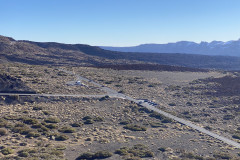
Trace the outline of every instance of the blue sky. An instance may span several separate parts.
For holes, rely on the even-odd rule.
[[[94,45],[117,46],[130,46],[147,43],[165,43],[185,40],[198,42],[203,41],[222,40],[220,41],[236,40],[240,38],[240,0],[0,0],[0,35],[9,36],[19,40],[26,40],[46,42],[51,41],[66,43],[77,43]]]

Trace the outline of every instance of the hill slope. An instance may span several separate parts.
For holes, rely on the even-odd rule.
[[[49,42],[44,43],[27,41],[17,41],[11,38],[0,36],[0,61],[3,62],[7,61],[14,62],[18,62],[30,64],[45,65],[60,65],[83,66],[97,66],[119,64],[134,64],[149,63],[169,65],[174,65],[187,67],[202,68],[212,68],[230,70],[240,70],[240,58],[236,57],[220,56],[209,56],[189,54],[180,54],[176,53],[172,54],[156,53],[130,53],[110,51],[102,49],[98,47],[86,45],[78,44],[65,44]]]

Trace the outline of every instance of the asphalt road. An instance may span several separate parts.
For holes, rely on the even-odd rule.
[[[107,96],[107,94],[103,95],[86,95],[70,94],[32,94],[16,93],[0,93],[0,96],[7,96],[12,95],[27,96],[38,96],[42,97],[40,96],[45,97],[78,97],[93,98],[100,98],[106,96]]]

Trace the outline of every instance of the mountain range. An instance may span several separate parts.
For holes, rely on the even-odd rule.
[[[12,38],[4,36],[0,36],[0,63],[16,62],[21,63],[39,65],[46,65],[69,66],[87,66],[100,67],[108,65],[118,65],[141,64],[166,65],[186,67],[193,68],[214,69],[229,70],[240,70],[240,57],[222,56],[210,56],[195,54],[188,54],[174,53],[170,54],[166,53],[153,53],[131,52],[123,52],[106,50],[96,46],[92,46],[83,44],[67,44],[52,42],[37,42],[22,40],[16,40]]]
[[[238,40],[234,40],[225,42],[219,41],[215,41],[209,42],[211,43],[205,42],[197,43],[189,41],[180,41],[175,43],[159,44],[142,44],[137,46],[129,47],[113,47],[101,46],[102,49],[105,49],[113,51],[130,52],[136,52],[157,53],[185,53],[190,54],[211,55],[217,55],[232,56],[236,56],[240,57],[240,39]]]

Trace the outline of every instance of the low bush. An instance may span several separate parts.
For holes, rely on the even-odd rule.
[[[60,132],[67,133],[73,133],[77,131],[73,128],[69,127],[61,127],[63,128],[59,129]]]
[[[69,139],[70,138],[66,135],[60,134],[62,135],[57,135],[55,138],[56,141],[64,141]]]
[[[176,106],[176,104],[174,103],[169,103],[169,106]]]
[[[120,123],[118,124],[125,125],[132,123],[132,121],[130,120],[123,120],[125,121],[120,121]]]
[[[58,128],[58,126],[54,124],[47,124],[44,126],[50,129],[54,129]]]
[[[230,120],[235,118],[235,116],[228,114],[229,115],[224,115],[223,120]]]
[[[32,129],[31,129],[27,126],[24,126],[20,127],[13,127],[12,130],[14,133],[19,133],[23,135],[27,135],[28,133],[32,131]]]
[[[30,132],[26,135],[26,139],[27,138],[35,137],[34,138],[41,136],[40,135],[38,132],[32,131]]]
[[[159,151],[164,152],[166,151],[166,147],[162,147],[158,148]]]
[[[70,125],[73,127],[81,127],[83,124],[80,122],[75,122]]]
[[[161,120],[165,118],[166,117],[162,115],[154,111],[154,112],[149,115],[150,117],[154,117],[155,118]]]
[[[107,151],[99,151],[95,153],[93,157],[95,159],[104,159],[112,156],[112,153]]]
[[[37,124],[38,122],[38,120],[34,118],[23,118],[23,123],[28,124]]]
[[[84,124],[93,124],[94,122],[94,120],[92,119],[88,119],[84,121]]]
[[[221,152],[217,153],[216,152],[213,156],[215,157],[213,158],[220,159],[232,159],[232,156],[227,153]]]
[[[0,128],[0,136],[3,136],[7,134],[7,133],[6,129]]]
[[[136,144],[138,145],[134,145],[132,148],[124,147],[123,147],[115,151],[115,154],[118,154],[122,156],[127,155],[134,155],[132,156],[143,158],[152,157],[154,156],[153,152],[149,151],[147,147],[146,146],[141,144]]]
[[[86,152],[80,155],[80,156],[75,159],[78,160],[83,160],[86,159],[84,160],[95,159],[93,158],[94,154],[95,153]]]
[[[237,139],[239,139],[240,141],[240,135],[233,135],[232,138]]]
[[[104,119],[101,117],[95,117],[92,119],[96,122],[102,122]]]
[[[165,117],[167,118],[165,118],[160,122],[165,123],[171,123],[173,120],[169,118]]]
[[[126,125],[122,128],[128,129],[132,131],[146,131],[147,129],[148,128],[137,125],[132,124],[128,124]]]
[[[56,117],[50,117],[44,120],[46,123],[59,123],[60,121],[61,120]]]
[[[21,150],[17,152],[19,157],[28,157],[29,155],[29,153],[35,153],[38,151],[29,149],[24,149],[22,150]]]
[[[8,155],[13,153],[13,150],[10,148],[3,148],[1,151],[3,155]]]
[[[37,110],[42,110],[44,108],[40,106],[35,106],[34,105],[33,110],[39,111]]]
[[[151,127],[155,128],[162,127],[164,125],[162,123],[158,122],[152,122],[150,123]]]
[[[7,121],[5,119],[1,118],[0,121],[0,127],[5,127],[7,125]]]
[[[112,156],[112,153],[107,151],[99,151],[95,153],[86,152],[82,154],[77,158],[75,159],[78,160],[84,160],[82,159],[86,160],[101,159],[103,159],[108,158]]]

